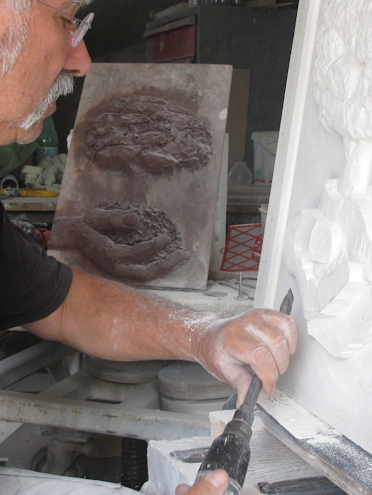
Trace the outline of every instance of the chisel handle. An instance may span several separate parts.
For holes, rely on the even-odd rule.
[[[228,474],[230,478],[228,489],[226,490],[225,495],[239,495],[242,489],[248,468],[250,457],[250,449],[249,445],[252,434],[251,428],[254,417],[254,409],[262,384],[257,375],[253,375],[249,389],[245,399],[240,409],[236,411],[233,418],[226,426],[223,434],[216,438],[212,444],[197,473],[196,482],[209,473],[217,469],[224,469]],[[293,295],[290,289],[284,298],[279,310],[285,314],[289,315],[291,311],[293,302]]]
[[[230,424],[235,430],[238,425],[236,425],[237,420],[232,420],[226,427],[225,432],[220,436],[214,440],[199,470],[196,478],[196,482],[209,473],[217,469],[223,469],[228,473],[230,478],[228,487],[225,494],[230,495],[239,495],[243,486],[250,458],[250,450],[249,443],[251,436],[251,432],[247,435],[240,435],[235,432],[228,432],[228,428]],[[244,427],[248,426],[245,423]]]

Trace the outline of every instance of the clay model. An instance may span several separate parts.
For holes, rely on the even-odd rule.
[[[150,179],[147,174],[171,173],[182,168],[191,171],[200,169],[208,165],[212,155],[211,138],[208,129],[185,109],[168,103],[164,100],[149,96],[130,96],[99,107],[85,127],[85,152],[94,166],[101,168],[104,173],[119,171],[130,179],[122,200],[132,205],[127,207],[120,204],[102,204],[78,217],[60,217],[55,221],[51,249],[77,249],[107,276],[135,282],[144,283],[165,275],[190,258],[190,254],[183,249],[182,235],[164,211],[154,210],[146,206]]]
[[[224,66],[194,66],[147,64],[94,64],[86,80],[80,104],[49,247],[52,254],[61,260],[95,274],[136,285],[205,289],[207,280],[226,121],[231,68]]]
[[[130,96],[102,106],[95,111],[95,116],[86,126],[86,154],[93,160],[96,165],[115,170],[121,170],[130,175],[136,172],[136,166],[142,168],[149,173],[161,173],[169,169],[182,168],[197,170],[207,165],[212,157],[211,138],[209,129],[185,109],[171,104],[165,100],[150,96]]]
[[[106,275],[113,278],[141,283],[146,283],[172,271],[176,267],[190,258],[189,253],[182,248],[182,238],[180,232],[164,212],[131,206],[123,207],[118,204],[103,203],[79,217],[61,217],[56,220],[53,228],[55,241],[51,243],[52,249],[76,249],[92,262]]]

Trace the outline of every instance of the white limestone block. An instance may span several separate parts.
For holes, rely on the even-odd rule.
[[[209,417],[211,426],[211,440],[213,443],[213,440],[222,434],[228,422],[232,420],[235,410],[224,410],[220,411],[214,411],[209,413]]]
[[[13,468],[4,468],[0,467],[0,477],[1,495],[19,495],[23,494],[32,495],[49,495],[53,494],[64,495],[134,495],[138,492],[118,484],[78,478],[72,478]]]
[[[211,442],[223,433],[226,426],[228,422],[232,420],[233,417],[236,410],[224,410],[220,411],[214,411],[209,413],[209,417],[211,426]],[[261,431],[266,429],[259,417],[256,417],[253,424],[252,429],[256,432]],[[262,396],[263,392],[259,395]]]
[[[316,282],[314,280],[310,280],[305,282],[305,288],[301,292],[302,296],[303,310],[304,315],[311,314],[315,312],[319,312],[320,310],[318,295],[317,286]]]
[[[319,263],[330,263],[336,260],[336,259],[341,253],[343,247],[344,239],[343,233],[337,223],[325,217],[317,219],[310,235],[309,248],[309,256],[312,261]]]
[[[319,472],[313,468],[268,432],[259,418],[255,418],[252,426],[253,434],[250,442],[251,452],[251,457],[242,495],[255,495],[260,494],[256,483],[265,481],[271,483],[290,479],[319,476]],[[178,484],[184,483],[189,485],[193,484],[200,465],[185,463],[171,456],[170,453],[176,450],[184,450],[209,446],[212,438],[206,437],[194,437],[180,440],[168,441],[150,441],[148,451],[149,481],[141,491],[146,495],[174,495],[175,489]],[[226,425],[232,418],[235,411],[218,411],[210,413],[213,440],[222,433]]]
[[[327,304],[331,302],[334,298],[351,279],[350,266],[355,264],[343,263],[338,266],[332,274],[320,280],[320,281],[317,287],[317,294],[319,305],[320,311],[324,309]],[[361,279],[363,278],[362,271],[360,270]]]
[[[371,301],[372,291],[372,200],[364,195],[346,197],[341,194],[337,180],[327,181],[324,187],[322,201],[319,209],[304,209],[288,226],[288,236],[285,248],[285,261],[290,272],[296,276],[301,294],[303,313],[308,322],[307,332],[335,357],[348,358],[372,339],[372,320]],[[354,148],[350,153],[356,153]]]
[[[256,294],[255,305],[278,308],[283,295],[292,286],[295,297],[293,314],[299,334],[298,346],[287,373],[281,377],[280,384],[284,391],[314,414],[337,429],[362,448],[372,453],[372,393],[371,342],[361,347],[347,360],[335,357],[320,343],[322,338],[329,340],[329,344],[341,350],[340,332],[349,338],[360,337],[357,327],[363,323],[365,334],[360,341],[370,338],[364,307],[358,315],[352,305],[359,305],[358,301],[349,302],[350,319],[343,314],[344,302],[339,305],[340,314],[327,315],[320,311],[305,318],[301,315],[303,290],[300,294],[293,274],[303,286],[305,280],[314,280],[314,286],[321,272],[315,265],[313,279],[306,272],[299,277],[293,263],[297,261],[294,256],[287,269],[283,262],[282,244],[286,239],[288,226],[304,208],[318,208],[323,215],[338,224],[347,242],[343,262],[359,264],[363,272],[366,291],[372,282],[371,219],[368,205],[372,199],[371,172],[372,151],[356,146],[357,141],[372,142],[372,79],[371,74],[372,2],[367,0],[302,0],[300,4],[296,37],[292,54],[285,101],[269,211],[270,229],[266,233]],[[315,326],[316,320],[328,320],[317,336],[318,342],[308,335],[309,327]],[[350,57],[357,57],[361,70],[359,80],[352,61],[349,67]],[[333,274],[336,267],[331,265],[324,273],[325,278]],[[359,213],[346,204],[352,201],[359,204]],[[319,105],[322,122],[326,120],[327,133],[319,123]],[[365,300],[367,312],[372,301],[369,293]],[[353,341],[346,345],[352,351]],[[314,103],[314,83],[317,95]],[[338,187],[341,176],[344,183]],[[323,113],[324,106],[327,113],[326,119]]]
[[[343,219],[347,242],[346,241],[348,258],[362,265],[365,278],[372,283],[372,199],[368,196],[361,196],[356,198],[351,198],[344,203],[341,213]]]
[[[290,273],[296,277],[299,286],[304,313],[311,313],[319,311],[316,288],[317,284],[317,280],[314,271],[314,263],[307,254],[311,232],[314,226],[318,214],[317,210],[303,210],[299,216],[298,216],[288,225],[286,234],[283,254],[286,265]]]
[[[148,465],[149,479],[148,484],[154,492],[160,495],[174,495],[176,487],[180,484],[186,484],[191,485],[194,483],[200,464],[193,464],[185,463],[169,455],[172,451],[206,447],[210,445],[210,437],[192,437],[192,438],[170,441],[150,441],[148,447]]]
[[[331,179],[326,181],[323,188],[319,209],[324,216],[328,218],[332,219],[338,223],[339,221],[339,213],[343,203],[345,199],[339,191],[338,186],[338,179]]]
[[[372,288],[371,284],[363,284],[356,282],[350,282],[339,293],[318,315],[307,315],[308,325],[308,333],[312,336],[335,357],[344,358],[349,357],[368,342],[372,340]]]

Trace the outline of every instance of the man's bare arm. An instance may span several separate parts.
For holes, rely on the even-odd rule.
[[[220,319],[212,313],[197,313],[181,307],[166,300],[120,284],[74,270],[73,282],[68,295],[61,307],[47,318],[24,326],[28,330],[45,339],[59,341],[92,356],[115,361],[129,361],[159,359],[171,360],[175,359],[198,362],[218,378],[231,384],[239,395],[238,406],[243,399],[251,381],[250,371],[252,368],[262,381],[265,393],[272,393],[279,375],[287,369],[290,354],[294,352],[296,344],[296,330],[292,319],[275,311],[259,309],[252,310],[230,319]]]

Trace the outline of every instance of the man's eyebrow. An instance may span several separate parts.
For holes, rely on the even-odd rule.
[[[92,3],[92,0],[67,0],[61,5],[59,7],[60,10],[67,9],[84,7]]]
[[[90,4],[94,0],[68,0],[68,4],[73,7],[84,7]]]

